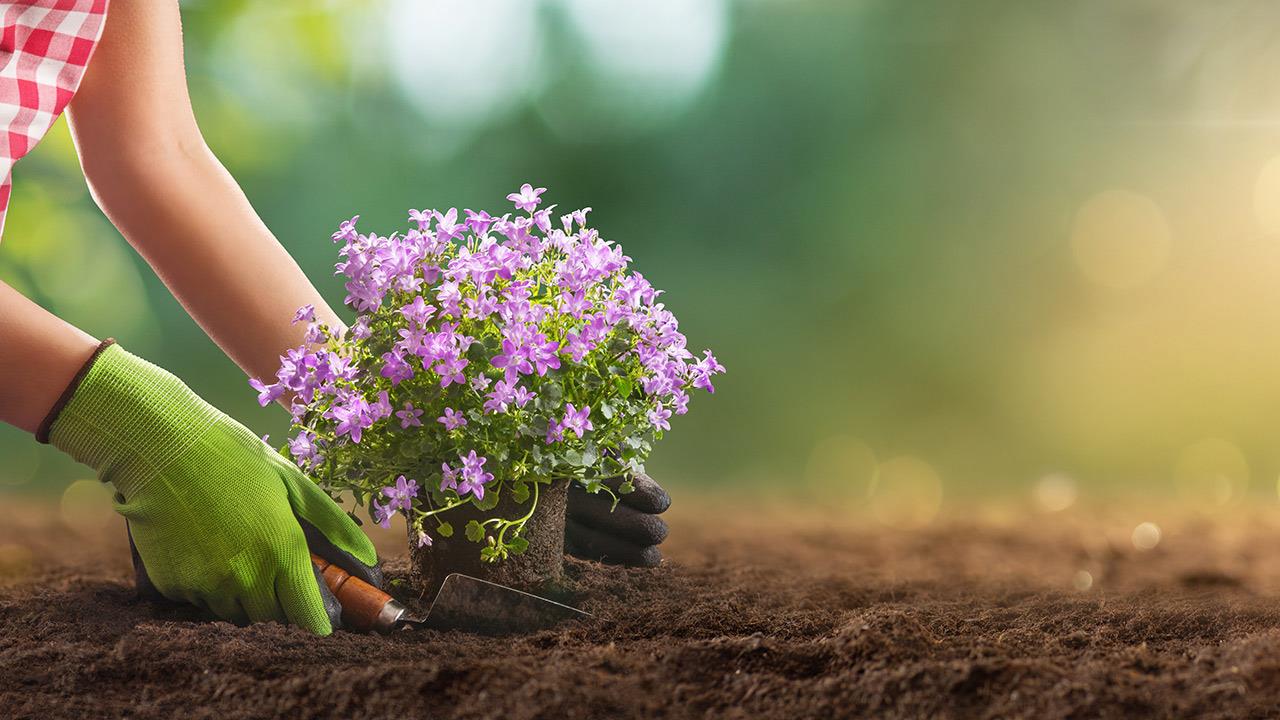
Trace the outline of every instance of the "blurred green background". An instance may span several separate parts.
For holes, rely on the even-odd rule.
[[[888,523],[927,523],[940,504],[975,497],[1022,495],[1050,508],[1124,489],[1208,507],[1276,501],[1280,418],[1280,90],[1280,7],[1270,3],[1151,0],[1014,1],[1010,0],[665,0],[640,3],[564,0],[330,2],[205,0],[183,3],[188,71],[197,115],[208,140],[268,223],[335,305],[342,299],[328,236],[337,222],[359,212],[365,229],[401,229],[408,207],[494,207],[524,180],[549,187],[547,198],[564,209],[592,205],[596,223],[666,295],[695,347],[712,347],[728,369],[714,398],[700,395],[654,455],[650,473],[673,487],[864,503]],[[283,410],[258,408],[242,374],[204,336],[97,211],[86,191],[64,123],[16,170],[14,200],[0,255],[0,277],[94,335],[110,336],[173,371],[227,412],[278,441],[287,427]],[[0,428],[0,492],[56,493],[88,472],[10,428]]]

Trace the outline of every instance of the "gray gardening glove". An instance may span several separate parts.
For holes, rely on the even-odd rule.
[[[311,552],[328,560],[352,575],[379,588],[383,585],[383,574],[380,566],[369,567],[347,552],[335,546],[328,538],[309,522],[297,517]],[[132,533],[126,522],[138,596],[142,599],[154,602],[171,602],[157,589],[149,576],[133,541]],[[341,629],[342,606],[327,586],[319,570],[313,563],[312,567],[324,606],[333,630]]]
[[[658,547],[668,535],[668,525],[659,515],[670,507],[671,499],[664,489],[647,475],[638,474],[631,477],[635,489],[631,493],[620,494],[617,508],[610,512],[613,499],[608,493],[589,494],[581,485],[574,483],[570,486],[566,515],[565,551],[572,556],[614,564],[648,567],[657,566],[663,558]],[[619,477],[604,481],[606,485],[615,490],[626,478]]]

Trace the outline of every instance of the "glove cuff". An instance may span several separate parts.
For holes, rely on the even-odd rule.
[[[51,408],[36,430],[35,439],[42,444],[49,444],[50,440],[49,436],[52,426],[101,353],[116,342],[114,338],[107,338],[100,343],[78,371]]]
[[[68,391],[68,398],[51,420],[48,436],[54,446],[98,472],[99,479],[112,483],[127,500],[133,499],[170,461],[202,436],[221,413],[201,399],[174,375],[130,353],[114,343],[104,343]]]

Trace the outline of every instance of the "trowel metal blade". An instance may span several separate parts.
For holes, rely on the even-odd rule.
[[[552,627],[567,620],[591,618],[591,614],[560,603],[512,588],[457,573],[446,576],[426,618],[413,623],[422,627],[439,630],[457,629],[487,635],[501,635],[530,632]]]

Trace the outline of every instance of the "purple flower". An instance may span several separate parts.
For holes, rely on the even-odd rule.
[[[325,415],[338,422],[334,429],[336,436],[348,435],[351,440],[357,444],[361,442],[363,430],[372,425],[371,409],[366,399],[357,393],[350,393],[344,402],[337,402]]]
[[[494,389],[487,395],[487,399],[483,407],[484,412],[491,413],[505,413],[508,409],[509,404],[516,398],[512,389],[513,382],[504,379],[499,381],[494,385]]]
[[[468,307],[467,317],[471,319],[484,319],[498,310],[498,304],[496,300],[493,296],[486,294],[482,294],[474,298],[469,297],[464,300],[464,304]]]
[[[305,330],[303,338],[304,342],[310,345],[318,345],[323,343],[325,339],[323,329],[320,323],[316,322],[310,322]]]
[[[526,183],[507,197],[517,209],[497,217],[468,208],[461,223],[458,209],[409,211],[408,229],[386,236],[357,232],[358,215],[341,224],[333,236],[340,256],[334,267],[357,318],[341,337],[317,321],[315,306],[300,307],[292,321],[305,324],[304,345],[282,355],[276,378],[250,381],[263,406],[288,395],[295,434],[287,440],[287,454],[308,473],[329,456],[342,478],[352,462],[381,464],[395,460],[401,445],[439,436],[427,417],[437,409],[459,464],[441,463],[440,490],[455,500],[486,499],[486,486],[517,469],[518,456],[489,464],[478,452],[517,425],[526,433],[530,423],[545,428],[545,442],[583,445],[587,434],[614,436],[621,428],[648,427],[655,434],[669,430],[673,417],[686,413],[694,388],[714,392],[715,376],[726,371],[710,352],[694,357],[674,315],[661,304],[661,292],[628,267],[632,259],[588,224],[589,206],[563,215],[544,198],[545,189]],[[415,499],[420,493],[417,482],[400,475],[367,502],[371,519],[386,528],[397,511],[408,517],[411,542],[433,543]],[[542,382],[554,393],[561,386],[575,403],[563,403],[556,392],[556,408],[548,412],[533,388]],[[596,433],[591,410],[604,400],[613,408]]]
[[[315,319],[314,306],[313,304],[307,304],[298,309],[293,319],[292,324],[297,324],[300,322],[312,323]]]
[[[395,352],[383,353],[382,358],[385,362],[383,367],[380,372],[381,376],[390,380],[394,386],[405,380],[413,377],[414,373],[412,366],[407,363],[399,353]]]
[[[281,383],[272,384],[268,385],[253,377],[249,382],[252,388],[258,392],[258,401],[261,407],[265,407],[281,397],[287,388]]]
[[[390,504],[384,505],[379,504],[376,500],[370,499],[370,511],[373,521],[384,529],[390,529],[390,521],[394,511]]]
[[[460,385],[466,384],[466,378],[462,371],[470,362],[457,356],[445,358],[433,368],[436,373],[440,375],[441,379],[440,385],[443,389],[451,384],[456,383]]]
[[[561,365],[558,353],[558,343],[548,340],[544,334],[539,333],[537,337],[544,342],[535,341],[530,348],[530,353],[538,375],[543,377],[549,369],[558,369]]]
[[[436,232],[437,237],[443,240],[448,240],[455,239],[460,236],[466,226],[457,222],[458,213],[456,208],[451,208],[443,215],[437,211],[435,217],[437,221]]]
[[[453,490],[457,491],[457,479],[458,475],[456,470],[451,467],[446,463],[442,463],[441,467],[442,471],[442,477],[440,489],[442,493],[447,490]]]
[[[480,236],[486,235],[495,219],[485,211],[475,212],[469,209],[466,209],[467,218],[465,224],[475,235]]]
[[[300,467],[307,467],[313,465],[323,458],[320,456],[315,434],[304,430],[290,440],[289,445],[290,453]]]
[[[471,450],[468,456],[459,455],[462,465],[457,490],[460,496],[470,493],[478,500],[483,499],[485,490],[484,485],[495,477],[491,474],[483,471],[483,467],[488,458],[476,455],[475,451]]]
[[[357,238],[356,225],[360,217],[359,215],[355,215],[350,220],[341,222],[338,231],[332,234],[331,238],[333,242],[345,242],[349,243],[353,241]]]
[[[564,436],[564,428],[562,424],[558,422],[553,422],[549,424],[545,441],[547,445],[562,440]]]
[[[411,209],[408,214],[409,220],[415,222],[419,232],[424,233],[428,231],[430,223],[434,215],[434,210],[421,210]]]
[[[650,422],[655,428],[662,430],[670,430],[669,419],[673,413],[666,409],[659,403],[655,408],[649,411],[647,415]]]
[[[673,405],[675,414],[679,415],[687,414],[689,398],[688,394],[681,390],[679,390],[669,396]]]
[[[447,316],[456,318],[462,315],[460,305],[462,296],[457,282],[449,281],[440,284],[437,289],[436,298],[440,306],[442,312]]]
[[[424,414],[423,410],[415,408],[412,402],[405,402],[402,410],[396,412],[395,414],[400,420],[400,425],[402,429],[406,429],[412,426],[422,426],[422,422],[419,418]]]
[[[446,429],[451,431],[466,426],[468,423],[464,415],[460,412],[456,412],[451,408],[446,407],[442,416],[436,419],[447,428]]]
[[[585,298],[585,290],[578,290],[578,291],[561,295],[559,299],[560,308],[562,312],[575,318],[580,319],[584,313],[590,311],[593,307],[593,303]]]
[[[514,390],[513,399],[517,407],[523,408],[528,402],[537,397],[537,394],[530,391],[523,386],[519,386]]]
[[[363,340],[369,338],[371,334],[369,326],[370,316],[362,315],[356,321],[349,330],[351,337],[357,340]]]
[[[419,488],[415,480],[407,479],[404,475],[400,475],[393,486],[384,487],[381,492],[389,501],[386,506],[389,512],[400,508],[408,512],[412,507],[412,500],[417,496]]]
[[[427,303],[421,295],[415,297],[413,302],[400,308],[399,312],[409,321],[419,327],[425,327],[435,312],[435,308]]]
[[[540,196],[547,188],[534,188],[528,183],[523,183],[518,193],[512,193],[507,196],[507,200],[512,201],[517,209],[528,212],[534,211],[541,202]]]
[[[590,406],[584,406],[581,410],[577,410],[572,403],[566,403],[566,412],[559,424],[562,430],[566,430],[574,432],[578,438],[582,438],[585,432],[595,428],[589,418],[590,412]]]
[[[703,359],[692,365],[689,370],[689,374],[692,384],[696,388],[704,389],[713,394],[715,389],[711,381],[713,375],[726,372],[724,366],[719,363],[708,349]]]
[[[534,225],[545,234],[552,230],[552,225],[550,217],[552,212],[556,206],[554,205],[537,211],[533,213],[531,218]]]
[[[506,370],[506,381],[514,382],[519,373],[532,374],[533,366],[527,357],[525,349],[512,340],[505,338],[502,342],[502,353],[491,358],[491,363],[494,367]]]
[[[388,391],[379,391],[377,401],[370,405],[370,417],[371,421],[381,420],[390,417],[393,409],[389,401]]]

